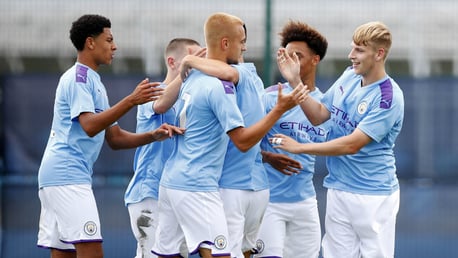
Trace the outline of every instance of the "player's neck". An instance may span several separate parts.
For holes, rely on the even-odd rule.
[[[310,92],[314,91],[316,87],[315,78],[314,76],[309,76],[311,77],[305,77],[301,79],[303,84],[306,85],[307,85],[307,87],[310,91]]]
[[[91,68],[92,70],[97,71],[99,67],[99,65],[91,58],[90,58],[83,54],[78,54],[77,58],[77,62],[78,62]]]
[[[162,83],[166,85],[169,85],[176,77],[177,76],[179,75],[171,72],[169,70],[166,75],[166,77],[163,81]]]
[[[378,69],[374,69],[368,72],[367,74],[363,75],[362,81],[361,84],[362,87],[372,84],[377,81],[381,80],[382,79],[387,75],[385,71],[384,67],[382,67]]]

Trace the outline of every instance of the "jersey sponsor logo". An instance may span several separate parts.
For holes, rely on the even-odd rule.
[[[85,223],[84,227],[84,231],[87,235],[92,236],[96,234],[97,232],[97,227],[96,223],[92,221],[89,221]]]
[[[333,105],[331,109],[331,114],[333,115],[331,119],[336,124],[341,127],[346,129],[347,130],[352,130],[357,127],[359,122],[357,121],[352,121],[351,122],[349,113],[346,112],[342,109],[338,107]],[[359,108],[358,106],[358,110],[359,112]]]
[[[87,79],[87,74],[88,68],[80,65],[77,65],[76,70],[76,82],[85,83],[86,83]]]
[[[227,247],[227,241],[225,236],[221,235],[220,235],[216,237],[214,241],[214,244],[217,249],[221,250]]]
[[[289,130],[302,131],[318,136],[325,136],[326,132],[324,128],[320,127],[315,127],[309,124],[300,123],[300,122],[289,121],[285,121],[280,123],[279,127],[284,130]]]
[[[235,92],[234,84],[231,82],[223,80],[221,80],[222,83],[226,94],[234,94]]]

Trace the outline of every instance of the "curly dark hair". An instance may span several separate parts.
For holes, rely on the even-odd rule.
[[[310,26],[308,24],[296,21],[289,21],[283,28],[279,34],[281,38],[281,46],[284,47],[290,42],[297,41],[302,41],[306,43],[309,47],[312,50],[318,55],[320,56],[320,61],[324,58],[327,50],[328,44],[327,39],[316,30]]]
[[[88,37],[94,37],[102,33],[103,33],[104,28],[111,28],[111,23],[109,19],[100,15],[91,14],[87,14],[82,16],[72,23],[72,26],[70,30],[70,38],[73,44],[78,51],[83,50],[85,42]]]

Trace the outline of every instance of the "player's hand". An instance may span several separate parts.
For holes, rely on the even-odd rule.
[[[288,94],[282,94],[282,84],[278,82],[278,95],[276,107],[280,109],[281,112],[284,112],[292,108],[306,100],[308,96],[309,91],[308,88],[301,83],[291,92]]]
[[[131,102],[135,105],[139,105],[150,101],[154,101],[158,99],[163,93],[164,89],[160,87],[160,82],[149,82],[149,81],[148,77],[139,83],[134,90],[130,95]]]
[[[301,81],[300,74],[300,62],[298,57],[296,53],[293,53],[291,57],[285,48],[279,48],[277,51],[277,65],[282,76],[290,83],[291,87],[295,88]]]
[[[284,154],[280,153],[276,153],[263,151],[262,153],[263,159],[266,163],[268,163],[274,168],[280,172],[286,175],[290,176],[294,174],[299,174],[302,167],[301,163],[295,160]]]
[[[173,135],[177,134],[181,135],[184,134],[185,130],[184,128],[181,128],[165,123],[158,128],[152,131],[151,130],[153,141],[162,141],[172,137]]]
[[[185,56],[182,60],[182,62],[179,69],[180,73],[180,76],[183,83],[187,78],[189,74],[189,73],[192,68],[189,64],[189,59],[192,58],[192,55],[187,55],[189,56]]]
[[[190,64],[190,60],[195,57],[205,58],[207,52],[207,48],[202,48],[197,51],[196,52],[186,56],[183,58],[181,64],[179,68],[181,80],[184,82],[188,76],[190,71],[192,68]]]
[[[207,48],[205,47],[203,48],[202,48],[193,53],[192,54],[192,55],[204,58],[205,56],[206,58]]]
[[[275,134],[274,137],[270,138],[269,137],[269,141],[273,146],[275,148],[284,150],[288,152],[297,154],[302,153],[301,148],[303,144],[299,143],[290,137],[287,136],[282,134]]]

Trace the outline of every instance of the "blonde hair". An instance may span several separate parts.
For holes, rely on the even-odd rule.
[[[378,21],[373,21],[375,22],[370,22],[360,25],[355,31],[352,38],[353,42],[358,45],[370,46],[374,48],[382,48],[385,50],[385,54],[384,59],[386,59],[392,43],[392,36],[387,26],[383,23]]]
[[[236,29],[238,25],[243,26],[244,22],[239,18],[233,15],[221,12],[213,14],[209,17],[207,19],[204,26],[204,30],[206,45],[209,47],[216,47],[219,43],[222,38],[226,37],[230,38],[236,33],[235,29]]]

